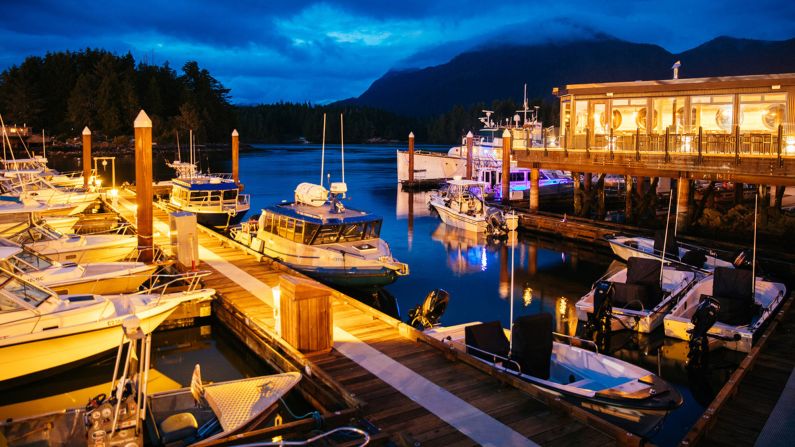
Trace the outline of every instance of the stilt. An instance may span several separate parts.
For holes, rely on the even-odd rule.
[[[628,223],[632,221],[633,213],[633,196],[632,198],[633,190],[633,177],[629,175],[625,175],[625,221]]]
[[[734,186],[734,206],[739,205],[744,203],[744,195],[743,197],[744,184],[740,182],[735,182],[733,186]]]
[[[502,159],[502,177],[501,181],[502,191],[502,201],[507,204],[510,200],[510,166],[512,142],[511,132],[506,128],[502,135],[503,150]]]
[[[581,173],[577,172],[572,172],[573,184],[573,207],[574,215],[581,216],[582,210],[582,194],[581,187],[582,189]]]
[[[530,172],[531,179],[531,183],[529,197],[529,208],[530,212],[537,212],[539,208],[539,168],[532,168]]]
[[[91,146],[92,142],[91,133],[90,129],[86,126],[82,132],[82,141],[83,149],[82,153],[83,163],[83,178],[84,182],[83,187],[88,189],[91,172]]]
[[[409,155],[408,168],[408,178],[409,184],[413,184],[414,180],[414,135],[411,131],[408,137],[408,151]]]
[[[408,232],[407,239],[409,250],[411,249],[413,243],[414,221],[414,192],[408,192],[408,223],[407,221]]]
[[[473,135],[471,131],[469,131],[466,136],[467,157],[466,166],[466,179],[473,179]]]
[[[605,174],[600,174],[600,180],[597,185],[597,214],[599,219],[602,220],[606,217],[606,201],[605,184],[604,180]]]
[[[152,185],[152,121],[142,109],[134,121],[135,135],[136,187],[137,209],[137,222],[139,261],[149,263],[153,262],[153,231],[152,208],[153,204]]]
[[[241,189],[243,189],[239,187],[241,186],[239,179],[239,135],[236,129],[232,131],[232,174],[233,180],[237,186]]]
[[[689,223],[689,213],[690,193],[691,183],[689,179],[680,177],[677,182],[677,197],[676,220],[677,234],[686,234]]]

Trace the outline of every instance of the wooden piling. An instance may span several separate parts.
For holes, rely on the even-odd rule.
[[[153,254],[152,181],[152,121],[142,109],[134,121],[135,135],[135,142],[137,221],[139,260],[148,263],[153,262]]]
[[[473,179],[473,168],[472,170],[473,157],[472,153],[473,149],[473,135],[471,131],[469,131],[466,136],[467,157],[466,166],[466,179]]]
[[[413,132],[410,132],[408,139],[408,158],[409,156],[408,165],[408,181],[411,185],[414,181],[414,140],[415,138]]]
[[[686,234],[689,222],[690,183],[690,179],[682,177],[679,177],[677,184],[677,199],[676,218],[677,234]]]
[[[234,183],[240,188],[239,173],[239,134],[236,129],[231,133],[232,139],[232,175]]]
[[[632,183],[633,177],[628,174],[625,178],[625,219],[626,223],[630,223],[632,221],[633,209],[633,202],[632,198],[633,192],[633,185]]]
[[[509,203],[510,199],[510,167],[511,153],[512,139],[511,132],[506,128],[502,135],[503,152],[502,157],[502,179],[501,183],[502,189],[502,199],[504,203]]]
[[[530,178],[531,182],[529,196],[529,208],[530,212],[537,212],[539,208],[539,168],[531,168],[530,173]]]
[[[83,150],[82,154],[83,162],[83,172],[84,188],[88,188],[91,171],[91,146],[92,142],[91,133],[90,129],[86,126],[82,132],[82,140]]]

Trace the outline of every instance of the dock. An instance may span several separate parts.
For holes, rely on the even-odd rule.
[[[332,350],[305,354],[286,343],[276,332],[272,289],[283,275],[306,277],[211,230],[202,228],[199,235],[199,269],[211,272],[204,284],[218,292],[212,311],[240,340],[271,365],[282,371],[299,370],[305,374],[298,391],[324,415],[354,414],[378,428],[382,437],[409,445],[566,445],[640,445],[641,439],[585,411],[543,393],[528,384],[493,371],[486,364],[456,351],[409,326],[336,291],[326,288],[331,298],[334,342]],[[155,244],[168,251],[168,213],[156,206],[153,211]],[[135,195],[125,189],[120,194],[114,209],[129,222],[135,222]],[[266,430],[262,437],[273,436],[273,430]],[[243,439],[256,439],[256,432]]]

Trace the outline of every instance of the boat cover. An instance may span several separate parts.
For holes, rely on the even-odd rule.
[[[665,245],[666,258],[679,259],[679,248],[672,231],[668,231],[667,243],[665,243],[665,231],[659,230],[655,232],[654,243],[654,249],[657,254],[662,253],[663,249],[663,245]]]
[[[720,308],[718,314],[718,321],[726,324],[735,325],[749,324],[754,314],[754,299],[752,289],[752,274],[751,270],[716,267],[714,272],[713,285],[713,296],[720,302]]]
[[[465,329],[465,343],[467,347],[467,353],[471,355],[491,362],[495,361],[494,357],[486,353],[496,354],[501,357],[507,358],[509,351],[509,342],[499,321],[494,321],[467,326]]]
[[[659,304],[662,299],[662,290],[660,286],[660,272],[661,264],[660,260],[635,257],[630,257],[627,262],[627,272],[626,283],[615,283],[613,301],[616,307],[626,308],[639,307],[642,309],[650,309]]]
[[[552,334],[552,316],[548,312],[520,317],[515,320],[513,330],[513,342],[512,359],[518,363],[522,373],[547,380],[550,375],[550,363],[553,345]]]

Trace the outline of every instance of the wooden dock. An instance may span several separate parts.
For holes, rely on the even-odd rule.
[[[362,303],[330,289],[333,317],[334,348],[330,351],[307,354],[300,353],[276,334],[271,288],[278,284],[280,275],[301,275],[214,232],[204,229],[199,236],[200,269],[212,272],[206,279],[205,286],[217,289],[218,297],[213,309],[217,318],[233,331],[242,342],[280,371],[300,370],[305,374],[300,389],[304,397],[325,415],[355,414],[377,427],[384,437],[410,445],[532,445],[640,445],[641,439],[578,408],[542,393],[525,383],[493,371],[489,367]],[[167,214],[161,208],[154,208],[154,240],[164,248],[169,244]],[[134,222],[134,194],[123,190],[115,207],[129,222]],[[266,440],[274,431],[267,431],[260,435]],[[256,432],[244,439],[256,440]]]

